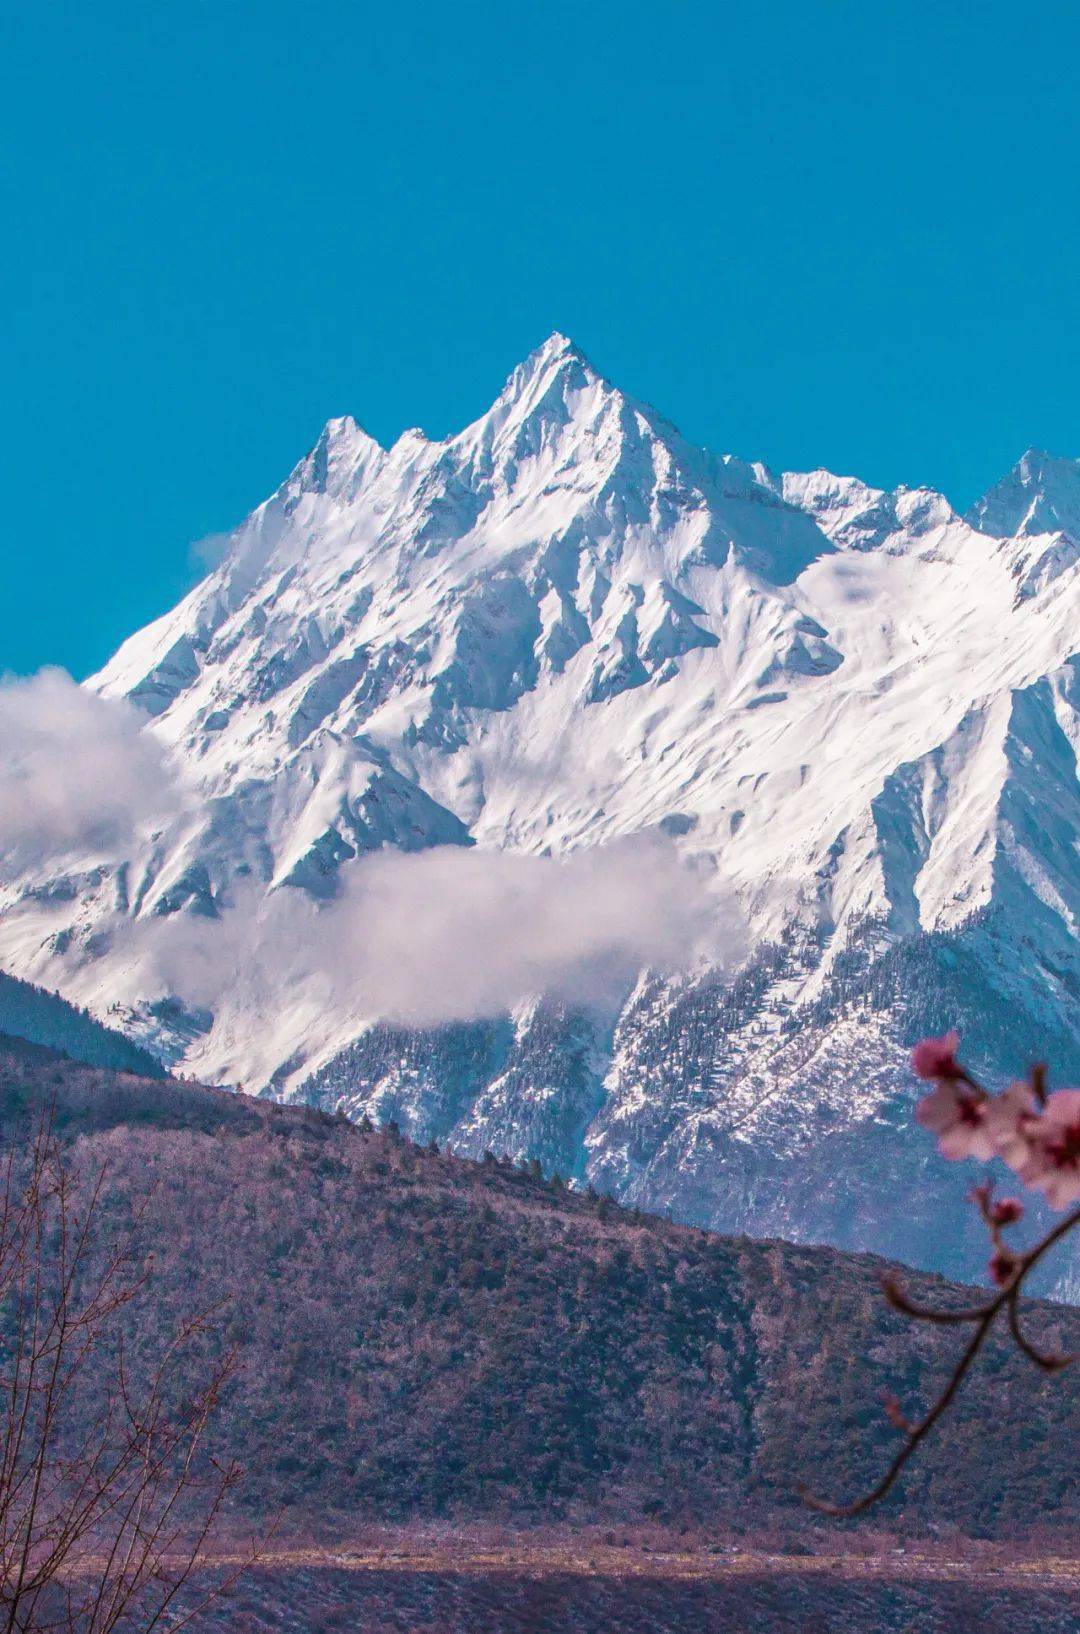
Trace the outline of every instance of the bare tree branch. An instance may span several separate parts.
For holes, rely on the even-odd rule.
[[[28,1142],[8,1150],[0,1177],[0,1634],[146,1634],[166,1623],[173,1630],[191,1620],[192,1608],[178,1609],[179,1596],[206,1561],[208,1540],[241,1474],[236,1466],[220,1467],[203,1452],[207,1428],[238,1365],[235,1348],[198,1367],[203,1377],[174,1408],[180,1385],[207,1338],[216,1335],[216,1308],[184,1322],[141,1386],[133,1375],[124,1341],[124,1312],[147,1288],[151,1271],[138,1263],[137,1242],[148,1199],[107,1245],[99,1239],[108,1172],[104,1165],[84,1187],[56,1137],[52,1113],[42,1116]],[[199,1601],[200,1608],[246,1567],[246,1560]]]
[[[1026,1253],[1014,1256],[1013,1270],[1000,1290],[981,1304],[954,1310],[942,1310],[911,1300],[896,1277],[885,1278],[885,1296],[892,1307],[915,1320],[949,1324],[972,1324],[975,1330],[938,1397],[922,1419],[907,1427],[903,1444],[879,1481],[864,1495],[849,1503],[837,1503],[814,1494],[802,1484],[798,1489],[807,1505],[827,1515],[851,1517],[862,1513],[885,1496],[916,1451],[951,1404],[1002,1310],[1006,1310],[1010,1333],[1023,1354],[1045,1371],[1054,1372],[1069,1364],[1071,1357],[1043,1354],[1024,1337],[1019,1321],[1018,1302],[1026,1276],[1053,1246],[1080,1224],[1080,1207],[1062,1218]],[[899,1413],[889,1415],[897,1422]]]

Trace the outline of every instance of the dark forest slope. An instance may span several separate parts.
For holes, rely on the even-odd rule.
[[[119,1033],[102,1024],[87,1012],[53,993],[0,971],[0,1032],[61,1051],[75,1061],[119,1071],[137,1073],[147,1077],[163,1077],[164,1070],[155,1058]]]
[[[836,1251],[721,1238],[631,1213],[494,1162],[472,1165],[309,1110],[83,1068],[23,1046],[0,1050],[0,1135],[19,1136],[31,1108],[55,1094],[58,1121],[84,1175],[109,1162],[106,1226],[117,1228],[152,1187],[142,1233],[157,1265],[150,1293],[132,1314],[134,1352],[147,1364],[181,1317],[224,1298],[226,1337],[240,1344],[245,1364],[216,1428],[217,1445],[248,1468],[241,1502],[254,1515],[282,1514],[300,1529],[435,1518],[683,1522],[735,1529],[790,1523],[805,1515],[791,1492],[799,1477],[844,1492],[881,1467],[895,1441],[878,1402],[886,1384],[913,1405],[941,1379],[959,1341],[948,1329],[912,1328],[887,1310],[877,1289],[881,1262]],[[915,1529],[955,1522],[977,1534],[1015,1536],[1033,1527],[1076,1528],[1077,1379],[1044,1379],[1004,1347],[992,1347],[951,1420],[879,1519]],[[1031,1309],[1031,1332],[1056,1345],[1080,1350],[1080,1312],[1045,1305]],[[914,1287],[947,1293],[934,1278],[912,1277]]]

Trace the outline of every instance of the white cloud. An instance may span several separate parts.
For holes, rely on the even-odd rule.
[[[496,1015],[540,994],[600,1008],[618,1002],[643,966],[672,974],[704,963],[721,967],[742,945],[738,918],[711,865],[690,866],[670,839],[652,833],[557,858],[448,846],[408,855],[388,849],[345,868],[336,900],[318,903],[296,889],[238,891],[216,921],[183,914],[113,923],[108,932],[114,973],[141,995],[164,992],[215,1011],[215,1034],[266,1040],[268,1055],[282,1060],[299,1042],[312,1049],[343,1023],[385,1018],[418,1025]],[[12,868],[123,857],[147,826],[167,820],[192,801],[144,716],[126,703],[103,699],[52,668],[26,680],[0,682],[0,863]]]
[[[286,1009],[296,1029],[305,1013],[387,1018],[419,1025],[496,1015],[537,994],[596,1007],[616,1002],[643,966],[674,974],[704,963],[720,968],[739,951],[744,937],[737,914],[713,871],[687,866],[667,839],[644,835],[559,859],[447,846],[410,855],[384,851],[349,868],[338,900],[318,905],[294,890],[241,901],[217,922],[171,919],[139,927],[138,933],[162,983],[183,999],[233,1016],[261,1014],[270,1028]]]
[[[77,852],[110,852],[123,845],[142,823],[177,809],[179,792],[162,747],[144,728],[146,719],[125,702],[106,700],[77,685],[65,671],[50,667],[29,678],[0,680],[0,858],[20,866]]]
[[[201,575],[206,575],[218,567],[225,559],[234,544],[234,533],[225,532],[209,534],[191,543],[188,550],[189,560],[193,568],[198,570]]]

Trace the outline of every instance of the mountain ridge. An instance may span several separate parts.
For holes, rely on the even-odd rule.
[[[89,687],[138,706],[195,793],[163,827],[136,836],[123,860],[77,855],[9,881],[0,904],[0,962],[103,1012],[116,1005],[133,1037],[188,1070],[250,1088],[404,1118],[412,1130],[478,1156],[488,1145],[695,1220],[887,1250],[897,1235],[911,1258],[950,1271],[930,1222],[935,1198],[963,1236],[956,1179],[912,1155],[906,1050],[921,1032],[958,1022],[989,1075],[1010,1075],[1045,1055],[1064,1078],[1080,1073],[1078,920],[1080,561],[1069,504],[1080,463],[1028,456],[965,519],[931,489],[880,490],[827,472],[785,473],[692,447],[662,416],[612,387],[566,337],[554,336],[518,366],[486,415],[439,443],[410,430],[384,450],[348,415],[331,421],[278,489],[235,531],[225,557],[174,611],[128,641]],[[617,998],[568,1013],[559,997],[525,987],[494,1012],[408,1031],[318,958],[372,856],[463,851],[560,860],[658,834],[691,872],[704,901],[722,879],[751,930],[738,972],[628,970]],[[926,1191],[919,1231],[888,1202],[875,1220],[859,1167],[864,1147],[900,1183]],[[241,980],[195,979],[234,944]],[[845,1152],[850,1195],[839,1195],[827,1155]],[[310,983],[297,957],[310,946]]]

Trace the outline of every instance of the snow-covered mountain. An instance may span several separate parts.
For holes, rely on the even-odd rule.
[[[89,686],[137,704],[198,795],[120,861],[90,855],[23,874],[4,892],[0,963],[89,1004],[198,1074],[389,1119],[467,1153],[504,1149],[700,1223],[878,1249],[952,1270],[935,1227],[943,1196],[961,1198],[964,1182],[906,1130],[913,1098],[904,1052],[915,1035],[957,1021],[996,1074],[1044,1056],[1070,1076],[1080,1070],[1078,915],[1080,911],[1080,463],[1031,452],[964,519],[931,490],[879,491],[830,473],[782,474],[690,446],[666,420],[605,382],[570,342],[556,334],[516,369],[489,412],[459,435],[434,443],[415,429],[384,450],[350,418],[333,419],[284,484],[236,530],[224,559],[174,611],[131,638]],[[705,970],[674,980],[643,971],[615,1013],[534,995],[512,1014],[417,1029],[288,986],[255,999],[241,978],[196,1007],[179,993],[157,940],[123,933],[146,924],[225,935],[236,903],[291,889],[327,903],[369,852],[452,845],[558,855],[662,831],[699,865],[718,865],[743,904],[752,945],[734,978]]]

